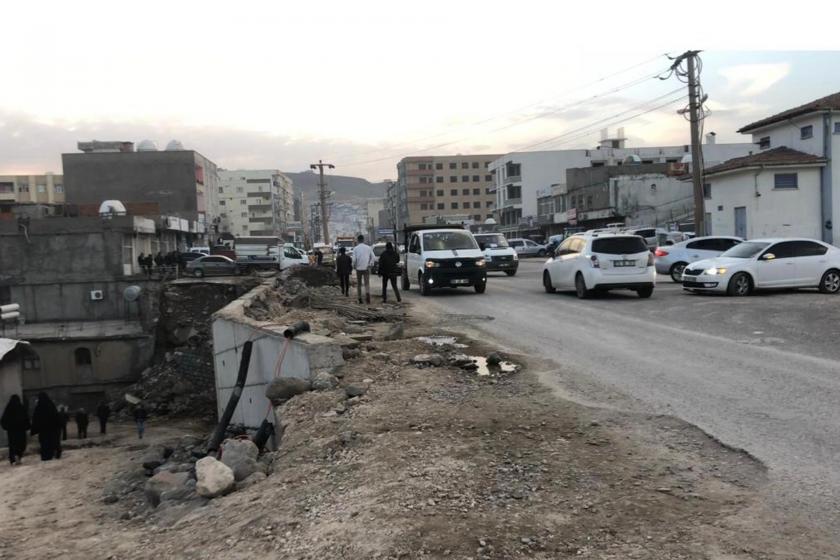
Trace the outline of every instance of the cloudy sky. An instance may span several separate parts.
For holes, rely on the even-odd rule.
[[[77,140],[156,140],[161,146],[174,137],[228,168],[269,167],[298,172],[319,158],[337,164],[336,172],[379,180],[395,176],[395,162],[407,155],[592,147],[602,128],[623,126],[633,145],[686,144],[689,125],[674,112],[685,104],[681,82],[653,78],[670,64],[663,53],[677,54],[688,48],[704,48],[702,79],[712,113],[705,130],[717,132],[719,141],[739,141],[735,129],[755,119],[840,90],[840,50],[840,39],[824,33],[789,33],[819,27],[812,9],[776,16],[758,15],[748,2],[706,2],[702,13],[682,13],[682,3],[668,1],[587,3],[470,1],[331,1],[239,2],[146,0],[142,2],[5,2],[0,9],[0,20],[6,21],[0,64],[0,173],[60,172],[60,153],[74,151]]]

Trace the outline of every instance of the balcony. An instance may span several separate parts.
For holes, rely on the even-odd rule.
[[[521,182],[521,175],[511,175],[505,177],[504,182],[507,184],[512,183],[516,183]]]
[[[522,199],[520,198],[509,198],[505,200],[501,204],[500,208],[503,208],[514,207],[522,204]]]

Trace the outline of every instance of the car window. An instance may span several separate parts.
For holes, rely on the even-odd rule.
[[[592,240],[592,252],[596,253],[611,254],[631,254],[649,251],[644,239],[635,236],[631,237],[611,237]]]
[[[378,257],[382,255],[382,254],[385,250],[385,246],[383,245],[376,245],[372,247],[372,248],[374,255]]]
[[[572,238],[571,243],[569,248],[569,252],[574,253],[579,253],[583,251],[585,247],[586,243],[585,239],[581,238]]]
[[[409,252],[414,253],[420,253],[419,238],[417,235],[413,235],[410,241],[409,248]]]
[[[737,239],[721,238],[717,238],[716,242],[718,246],[718,250],[723,252],[728,250],[736,245],[737,245],[741,242]]]
[[[721,255],[722,257],[741,258],[751,258],[755,256],[764,249],[768,247],[769,244],[765,242],[744,242],[736,245]]]
[[[486,247],[493,248],[505,248],[509,246],[507,241],[502,234],[484,234],[482,235],[476,235],[475,238],[479,243],[483,243]]]
[[[293,248],[289,247],[285,247],[284,250],[284,255],[286,258],[290,258],[295,259],[300,258],[300,256],[297,250]]]
[[[796,256],[796,242],[792,241],[787,241],[783,242],[777,243],[768,248],[765,254],[772,253],[776,259],[789,258]]]
[[[518,247],[522,246],[522,242],[518,240],[513,240],[509,242],[509,245],[513,247]]]
[[[811,241],[792,241],[793,249],[793,256],[797,257],[818,256],[824,255],[827,251],[827,247]]]
[[[223,262],[223,258],[216,256],[212,256],[210,257],[206,257],[201,260],[205,263],[209,262],[214,263],[219,262]]]
[[[635,235],[636,235],[647,238],[656,236],[656,230],[654,229],[643,229],[639,230],[636,230]]]
[[[689,249],[712,251],[716,251],[720,250],[716,239],[704,239],[700,240],[696,240],[691,242],[687,245],[688,250]]]

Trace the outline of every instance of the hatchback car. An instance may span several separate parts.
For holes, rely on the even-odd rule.
[[[509,246],[513,248],[520,257],[543,257],[547,255],[547,251],[546,246],[537,243],[529,239],[520,238],[508,239]]]
[[[692,239],[671,245],[657,248],[655,252],[655,266],[658,274],[669,274],[674,282],[681,283],[684,269],[690,263],[705,259],[716,257],[743,241],[742,238],[722,236],[706,236]]]
[[[186,267],[186,271],[196,277],[200,278],[209,275],[237,275],[241,272],[238,264],[230,258],[220,255],[211,255],[198,258],[187,263]]]
[[[716,258],[703,260],[690,264],[683,273],[683,289],[695,292],[716,292],[734,296],[747,296],[755,290],[793,288],[818,288],[821,292],[834,294],[840,291],[840,249],[813,239],[769,238],[751,240],[740,243]]]
[[[644,239],[639,236],[607,233],[575,235],[565,240],[556,250],[554,256],[545,263],[543,271],[543,284],[546,292],[552,293],[557,290],[574,290],[579,298],[589,297],[593,292],[620,289],[634,290],[642,298],[649,298],[654,291],[656,276],[653,255],[649,250]]]

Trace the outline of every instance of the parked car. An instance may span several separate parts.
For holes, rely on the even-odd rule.
[[[696,261],[716,257],[743,241],[741,238],[725,236],[709,236],[696,238],[671,245],[657,248],[655,252],[655,266],[658,273],[670,275],[674,282],[681,283],[684,269],[689,264]]]
[[[817,240],[798,238],[769,238],[744,241],[717,257],[692,263],[683,272],[683,288],[688,291],[725,293],[731,296],[745,296],[762,289],[799,288],[818,288],[820,292],[834,294],[840,291],[840,249]]]
[[[484,234],[475,234],[474,236],[484,254],[487,271],[503,271],[509,276],[514,276],[518,270],[519,260],[517,252],[510,246],[504,236],[498,233],[488,233]]]
[[[211,250],[209,246],[194,246],[190,248],[189,247],[189,252],[193,252],[200,253],[204,255],[208,255],[211,254]]]
[[[477,294],[485,293],[487,280],[486,261],[474,237],[469,231],[450,226],[444,227],[417,226],[406,228],[405,233],[409,239],[402,284],[404,289],[409,289],[412,281],[416,281],[422,295],[430,295],[434,288],[472,286]]]
[[[206,256],[204,253],[191,251],[189,252],[179,253],[180,265],[184,266],[188,263],[201,257]]]
[[[509,246],[513,248],[520,257],[543,257],[547,255],[547,251],[546,246],[537,243],[529,239],[517,238],[507,240],[509,245]]]
[[[653,254],[649,250],[644,239],[638,236],[623,234],[605,233],[575,235],[563,241],[552,258],[547,261],[543,268],[543,284],[546,292],[552,293],[558,290],[574,290],[580,299],[588,298],[593,292],[620,289],[634,290],[642,298],[649,298],[654,291],[656,276]]]
[[[194,259],[186,265],[186,271],[196,277],[200,278],[209,275],[237,275],[241,272],[238,264],[230,258],[220,255],[209,255]]]
[[[283,245],[282,252],[279,256],[279,266],[280,270],[284,270],[292,266],[299,265],[305,265],[309,262],[308,257],[292,244],[287,243]]]

